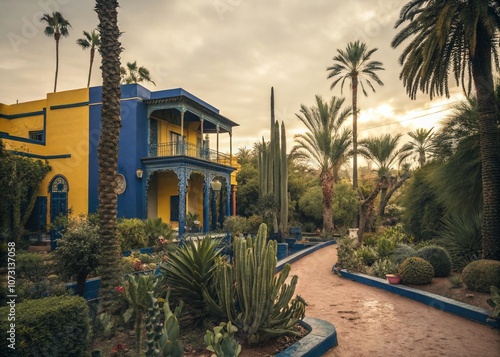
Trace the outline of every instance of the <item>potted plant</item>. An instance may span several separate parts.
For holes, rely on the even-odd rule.
[[[386,277],[389,283],[392,284],[400,284],[401,280],[399,276],[395,274],[386,274]]]

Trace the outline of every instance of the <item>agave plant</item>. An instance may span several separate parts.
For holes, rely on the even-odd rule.
[[[446,216],[443,220],[443,224],[444,228],[438,241],[447,250],[451,257],[454,268],[460,270],[469,263],[480,258],[482,249],[481,228],[481,216],[479,213],[469,214],[465,214],[459,211],[453,211]]]
[[[172,297],[179,300],[183,300],[188,310],[195,316],[199,317],[207,314],[201,286],[205,286],[213,297],[213,278],[215,267],[215,258],[220,255],[220,250],[216,250],[220,240],[212,239],[206,237],[205,239],[191,240],[186,240],[183,245],[174,251],[168,254],[168,260],[160,267],[165,276],[167,284],[172,291]]]

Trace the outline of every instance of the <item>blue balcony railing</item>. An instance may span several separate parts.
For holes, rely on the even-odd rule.
[[[195,145],[195,144],[179,141],[177,142],[168,142],[156,144],[151,144],[149,148],[149,157],[183,156],[193,157],[230,166],[232,161],[230,156],[210,149]]]

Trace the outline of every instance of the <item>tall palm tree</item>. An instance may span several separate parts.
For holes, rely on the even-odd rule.
[[[390,198],[394,193],[409,177],[409,172],[407,167],[399,178],[395,173],[395,169],[400,168],[402,163],[411,155],[411,147],[407,144],[398,149],[399,141],[403,134],[397,134],[394,136],[386,134],[379,137],[363,139],[359,143],[360,147],[359,152],[362,156],[376,165],[376,170],[378,181],[373,192],[370,196],[370,201],[363,200],[361,204],[368,205],[377,197],[378,193],[372,194],[377,191],[380,191],[380,200],[378,214],[380,216],[384,215],[385,208]],[[360,223],[360,232],[364,228]]]
[[[499,69],[498,46],[500,22],[500,6],[498,1],[482,0],[469,1],[413,0],[403,7],[396,27],[406,24],[392,41],[392,46],[397,47],[407,40],[411,41],[400,56],[399,61],[402,65],[400,77],[410,97],[415,98],[418,90],[429,94],[431,98],[435,95],[448,95],[449,72],[452,72],[457,84],[461,85],[466,92],[469,93],[474,82],[478,104],[480,134],[481,174],[483,189],[483,220],[482,224],[483,258],[500,260],[500,221],[498,217],[500,210],[500,175],[499,132],[496,124],[497,110],[494,97],[492,65]]]
[[[156,86],[156,84],[151,78],[150,73],[148,69],[142,66],[137,66],[137,61],[132,62],[127,62],[126,67],[120,67],[121,83],[124,84],[128,84],[145,82],[149,82]]]
[[[342,93],[345,80],[349,80],[352,92],[353,130],[352,128],[353,142],[353,186],[356,190],[358,186],[357,161],[357,118],[358,112],[357,101],[358,85],[361,85],[363,93],[366,96],[365,84],[375,92],[375,88],[372,84],[371,80],[382,86],[383,83],[375,72],[384,69],[381,62],[370,60],[371,55],[379,49],[375,48],[368,51],[366,44],[358,41],[348,43],[345,51],[337,49],[337,55],[333,58],[334,64],[326,69],[330,72],[327,78],[335,78],[330,87],[332,90],[339,82],[341,86],[341,95]]]
[[[40,21],[46,23],[46,26],[44,30],[45,35],[49,37],[53,37],[56,42],[56,66],[55,75],[54,92],[56,92],[58,75],[59,55],[59,43],[61,36],[66,37],[69,35],[69,29],[71,26],[69,22],[63,17],[61,13],[56,11],[51,13],[53,15],[44,14]]]
[[[116,183],[118,152],[118,141],[121,123],[120,118],[120,99],[121,95],[120,82],[120,54],[122,50],[119,40],[120,33],[118,25],[118,15],[117,8],[119,3],[115,0],[96,0],[96,10],[99,20],[98,28],[101,36],[101,45],[99,49],[102,60],[102,77],[103,81],[101,119],[101,133],[98,148],[99,181],[98,186],[98,206],[100,234],[102,240],[103,262],[101,268],[101,301],[104,311],[108,309],[113,298],[114,288],[119,284],[119,276],[118,265],[120,254],[116,233],[117,225],[117,202]]]
[[[99,48],[101,42],[99,32],[93,29],[92,32],[83,31],[84,37],[77,40],[76,42],[83,50],[90,48],[90,62],[88,78],[87,87],[90,87],[91,76],[95,53],[96,48]]]
[[[433,128],[429,129],[419,128],[411,132],[408,132],[408,134],[412,139],[409,143],[414,153],[416,153],[420,167],[421,167],[426,163],[427,156],[431,155],[434,151],[435,146]]]
[[[323,196],[323,227],[324,233],[328,236],[333,233],[333,210],[332,203],[334,179],[338,174],[341,164],[345,162],[348,151],[352,142],[350,130],[345,129],[341,130],[342,125],[351,113],[351,107],[342,109],[345,100],[342,98],[332,97],[329,103],[324,101],[318,94],[316,97],[316,105],[309,108],[301,104],[301,114],[295,114],[298,118],[307,128],[308,132],[301,134],[297,134],[295,137],[296,144],[294,149],[295,154],[308,159],[310,164],[314,166],[319,170]]]

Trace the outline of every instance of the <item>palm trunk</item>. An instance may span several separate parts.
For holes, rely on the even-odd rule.
[[[329,171],[326,168],[321,174],[320,178],[322,187],[323,195],[323,231],[327,237],[331,237],[333,234],[334,225],[333,224],[333,209],[332,205],[333,191],[333,174]]]
[[[497,116],[491,67],[491,60],[492,42],[490,37],[485,35],[486,31],[479,26],[477,37],[478,41],[472,64],[472,72],[477,94],[478,103],[480,142],[483,206],[483,219],[481,231],[482,235],[482,255],[484,259],[500,260],[500,164],[499,134],[497,124]]]
[[[89,73],[88,77],[87,88],[89,88],[91,79],[92,68],[94,59],[95,52],[95,48],[92,47],[90,51],[90,60]]]
[[[386,194],[383,199],[381,197],[381,203],[380,201],[378,216],[381,217],[384,215],[386,206],[387,206],[388,202],[395,192],[402,186],[404,182],[410,178],[410,174],[404,174],[400,179]]]
[[[366,222],[366,218],[369,206],[375,199],[378,195],[382,187],[382,182],[383,181],[379,180],[376,186],[369,196],[365,200],[361,191],[358,188],[358,194],[360,198],[359,209],[360,218],[359,218],[358,243],[360,246],[363,241],[363,235],[365,227]]]
[[[99,19],[99,28],[101,36],[101,44],[100,49],[102,60],[102,72],[103,82],[101,120],[101,133],[98,148],[98,158],[99,176],[98,193],[99,203],[98,207],[100,231],[102,242],[103,261],[101,265],[101,299],[103,310],[106,311],[109,307],[113,298],[114,288],[119,282],[118,264],[120,256],[116,234],[117,222],[117,194],[115,190],[116,184],[115,180],[117,172],[118,148],[118,141],[121,123],[120,118],[120,59],[121,45],[119,41],[120,32],[118,27],[117,12],[118,2],[114,0],[96,0],[96,9]]]
[[[358,187],[358,178],[357,155],[357,99],[358,79],[355,75],[352,79],[352,99],[353,121],[353,187],[356,191]],[[360,227],[360,218],[362,215],[361,208],[354,219],[353,228],[357,228]]]
[[[56,63],[55,76],[54,89],[54,93],[56,92],[58,75],[58,71],[59,53],[59,43],[60,35],[59,33],[55,33],[54,36],[56,43]]]

